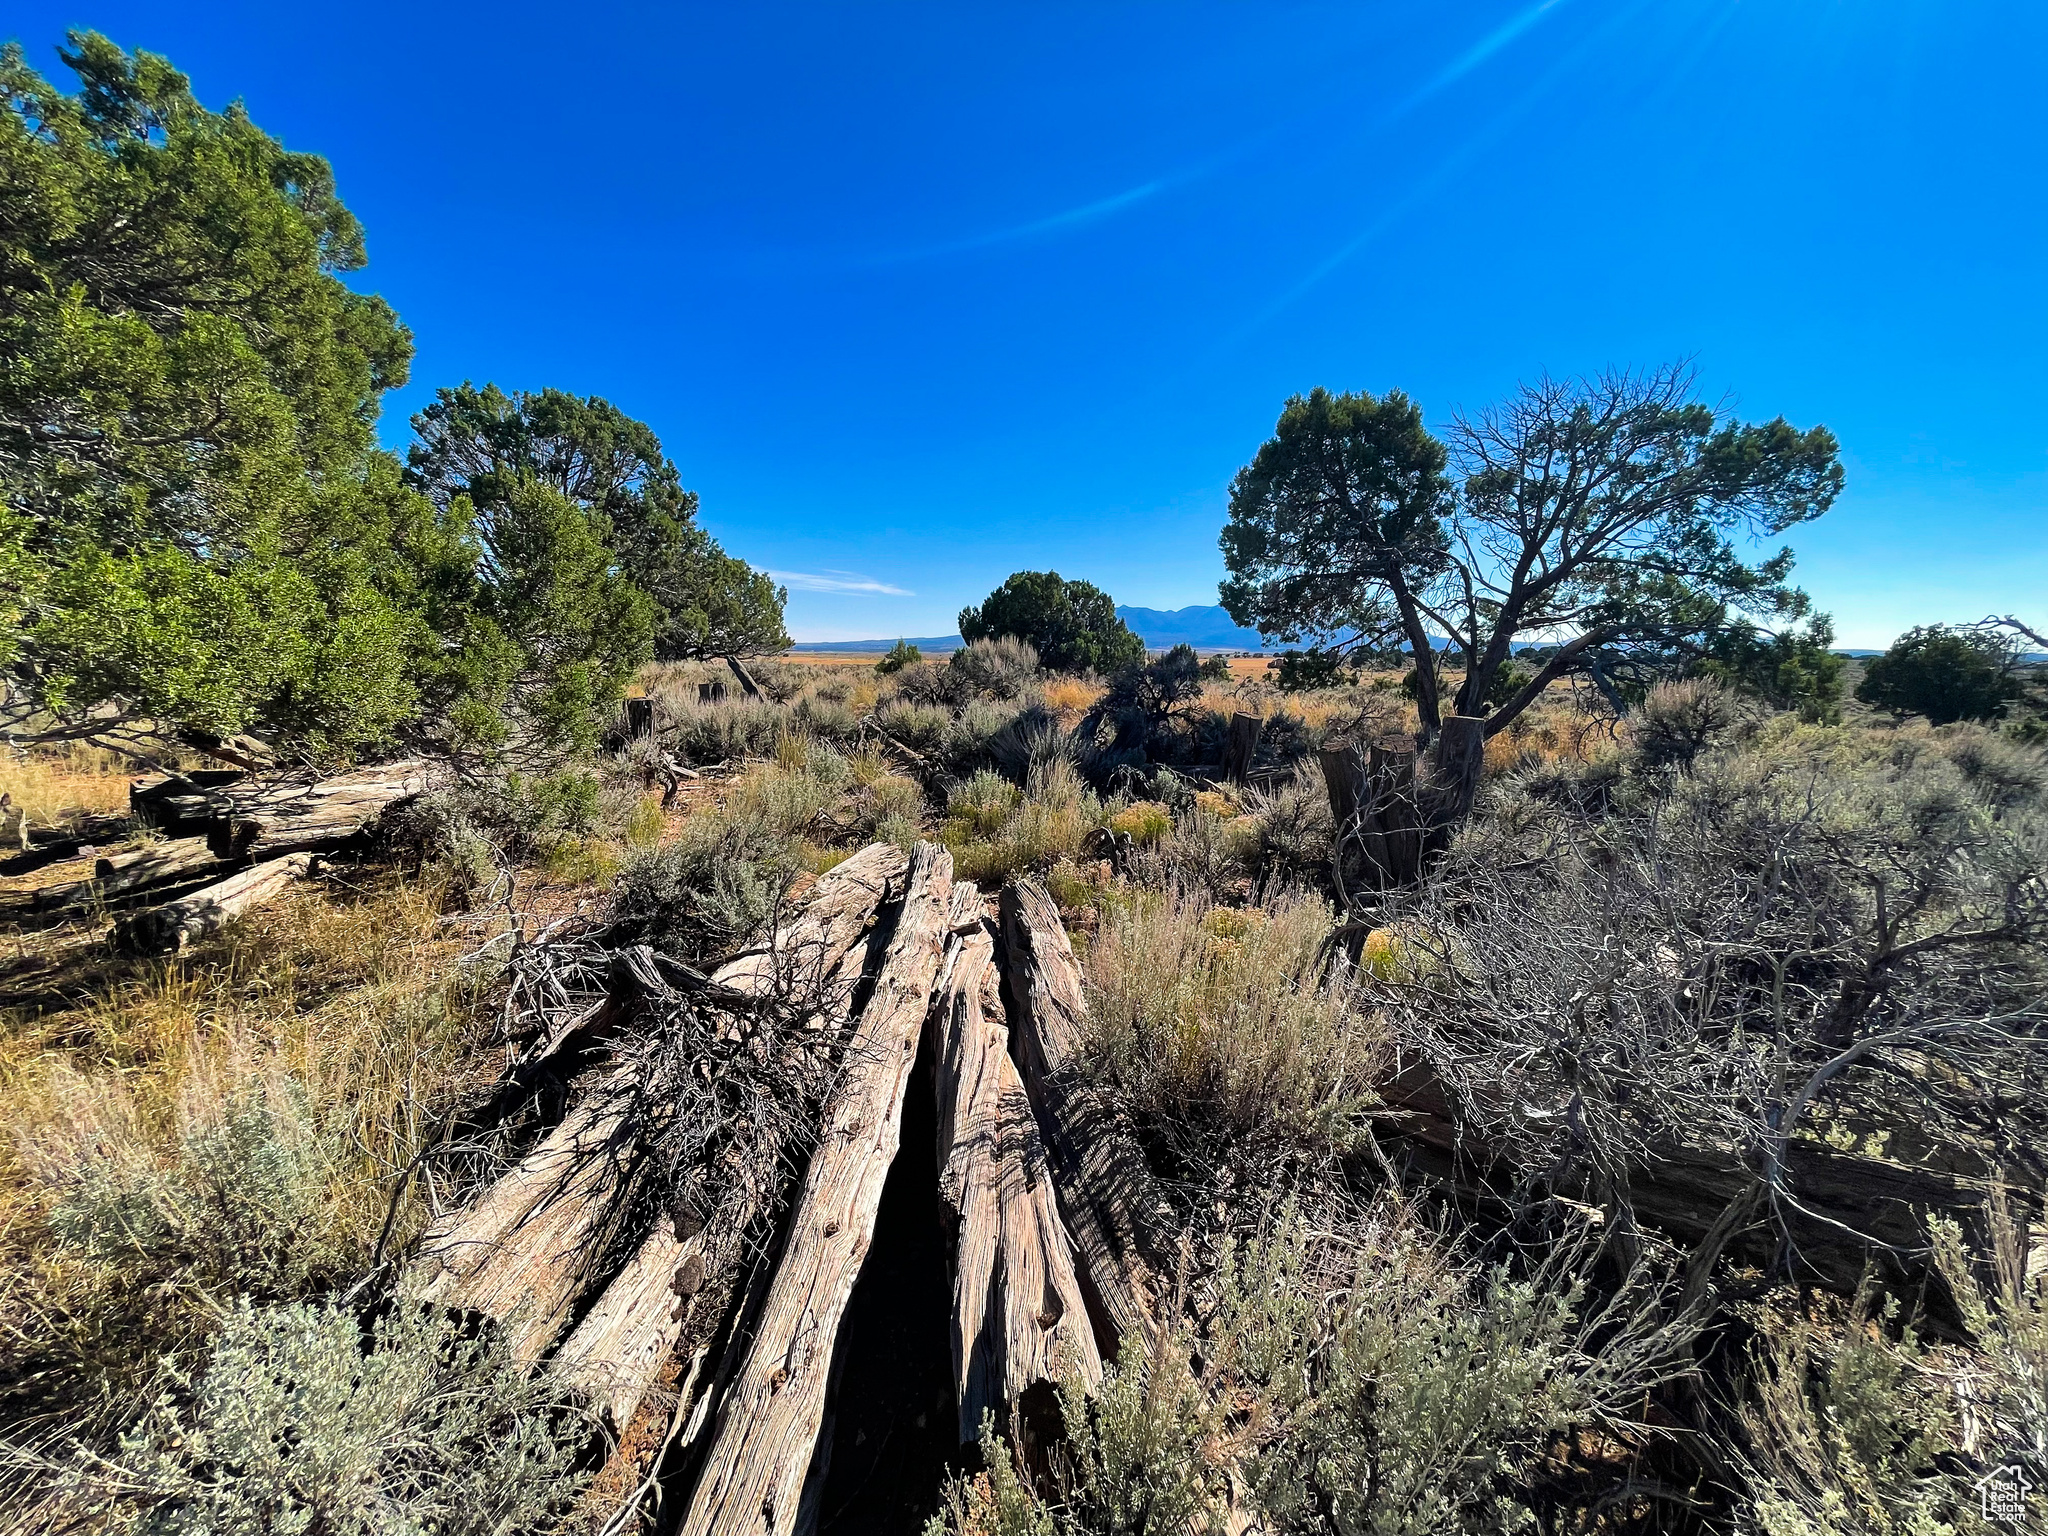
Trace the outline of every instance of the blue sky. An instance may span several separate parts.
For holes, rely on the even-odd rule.
[[[1825,520],[1797,534],[1801,577],[1851,645],[1882,645],[1910,624],[2048,607],[2048,6],[1933,0],[1536,0],[1531,3],[783,6],[261,6],[15,1],[2,24],[47,69],[64,26],[85,25],[169,55],[211,105],[236,97],[289,145],[326,154],[370,238],[364,285],[385,293],[419,337],[413,384],[386,405],[389,442],[436,385],[468,379],[602,394],[655,426],[729,550],[789,578],[791,628],[801,639],[936,633],[1013,569],[1052,567],[1148,607],[1214,602],[1226,486],[1296,390],[1403,387],[1436,419],[1496,399],[1522,377],[1695,356],[1705,390],[1752,416],[1827,423],[1843,441],[1849,489]]]

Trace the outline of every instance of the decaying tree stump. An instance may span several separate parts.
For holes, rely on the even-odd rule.
[[[271,899],[309,873],[313,858],[309,853],[293,853],[241,871],[178,900],[122,919],[112,931],[115,946],[140,953],[176,952],[195,939],[220,930],[237,917]]]
[[[841,1083],[827,1107],[825,1123],[791,1219],[784,1249],[744,1360],[719,1405],[713,1437],[681,1528],[687,1536],[788,1533],[798,1518],[800,1498],[819,1437],[839,1326],[870,1243],[884,1182],[898,1146],[903,1099],[941,959],[951,907],[951,855],[933,844],[919,843],[912,855],[906,895],[876,988],[860,1014]]]
[[[1225,745],[1222,770],[1225,781],[1242,784],[1249,776],[1264,724],[1262,717],[1248,712],[1237,712],[1232,715]]]
[[[1081,1276],[1107,1349],[1134,1338],[1143,1344],[1152,1337],[1159,1291],[1141,1237],[1149,1175],[1138,1147],[1109,1104],[1080,1078],[1086,1008],[1080,971],[1054,903],[1036,881],[1022,877],[1005,885],[1001,897],[1002,928],[1016,1013],[1010,1024],[1023,1077],[1038,1114],[1061,1211],[1082,1259]]]
[[[1338,839],[1355,838],[1377,883],[1393,887],[1419,880],[1431,822],[1416,775],[1416,749],[1412,736],[1387,737],[1362,750],[1354,745],[1320,749],[1319,753]]]
[[[1067,1377],[1099,1385],[1102,1365],[1074,1264],[1071,1242],[1059,1218],[1044,1149],[1009,1044],[994,966],[994,940],[982,916],[980,891],[965,881],[955,887],[953,931],[933,1007],[941,1200],[955,1243],[955,1301],[951,1333],[960,1443],[977,1438],[985,1412],[1006,1423],[1010,1408],[1032,1396],[1039,1411],[1051,1408],[1045,1392]]]

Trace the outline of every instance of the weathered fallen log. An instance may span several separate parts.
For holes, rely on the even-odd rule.
[[[1015,1014],[1010,1024],[1019,1066],[1037,1111],[1062,1215],[1082,1258],[1081,1275],[1106,1350],[1113,1350],[1125,1339],[1151,1339],[1159,1290],[1142,1242],[1149,1174],[1139,1148],[1111,1106],[1080,1078],[1086,1008],[1080,972],[1055,904],[1036,881],[1024,877],[1006,884],[1001,895],[1001,917]]]
[[[994,967],[994,940],[982,916],[980,892],[969,882],[955,886],[953,933],[933,1009],[941,1204],[954,1234],[955,1290],[952,1336],[959,1440],[964,1445],[977,1439],[985,1412],[1006,1423],[1010,1408],[1032,1397],[1038,1412],[1052,1407],[1046,1393],[1064,1378],[1077,1378],[1093,1389],[1101,1381],[1101,1362],[1028,1098],[1010,1052]]]
[[[177,837],[203,834],[213,822],[233,809],[227,789],[248,779],[241,769],[199,770],[146,777],[131,781],[129,792],[130,816],[135,823]]]
[[[551,1366],[568,1384],[584,1390],[616,1432],[625,1429],[681,1331],[690,1300],[704,1284],[701,1232],[679,1237],[673,1218],[660,1218],[632,1257],[564,1341]]]
[[[125,917],[114,926],[112,937],[116,947],[142,953],[176,952],[195,939],[218,931],[236,918],[271,899],[309,873],[313,860],[311,854],[297,853],[271,859],[172,902]]]
[[[633,1120],[633,1083],[617,1071],[601,1080],[577,1108],[516,1167],[470,1206],[431,1225],[401,1287],[418,1300],[479,1312],[498,1320],[518,1358],[536,1360],[559,1335],[581,1297],[603,1278],[604,1257],[615,1248],[644,1153],[642,1127]],[[730,962],[700,986],[758,997],[806,972],[811,995],[844,1003],[843,968],[863,961],[862,938],[904,861],[900,851],[879,844],[846,861],[821,879],[809,906],[781,928],[774,949]],[[661,1358],[632,1352],[636,1342],[659,1332],[660,1293],[640,1284],[630,1261],[616,1300],[608,1290],[597,1304],[610,1318],[581,1348],[581,1368],[605,1374],[615,1400],[643,1393]],[[691,982],[652,956],[629,950],[614,980],[638,988]]]
[[[215,852],[224,857],[266,859],[285,852],[333,847],[363,832],[391,807],[449,783],[452,771],[445,765],[420,759],[350,771],[315,783],[250,782],[222,791],[230,805],[208,831]]]
[[[730,656],[725,659],[730,670],[739,682],[748,697],[757,699],[763,697],[763,691],[739,658]]]
[[[1925,1271],[1925,1216],[1931,1212],[1959,1217],[1969,1229],[1979,1222],[1989,1187],[1983,1180],[1847,1153],[1802,1137],[1787,1145],[1783,1167],[1790,1198],[1774,1214],[1760,1198],[1729,1234],[1727,1250],[1755,1263],[1772,1263],[1783,1253],[1795,1280],[1846,1295],[1856,1294],[1872,1264],[1897,1283],[1919,1278]],[[1666,1141],[1652,1144],[1629,1176],[1626,1197],[1636,1219],[1688,1244],[1700,1243],[1732,1207],[1759,1189],[1758,1176],[1735,1151]],[[1481,1129],[1461,1124],[1450,1099],[1426,1064],[1412,1059],[1400,1075],[1378,1089],[1383,1100],[1401,1114],[1382,1123],[1396,1135],[1429,1150],[1418,1169],[1481,1195],[1491,1156]],[[2039,1211],[2040,1192],[2007,1186],[2005,1195],[2024,1209]]]
[[[81,905],[96,899],[104,900],[139,892],[153,885],[166,885],[228,870],[230,864],[214,855],[204,837],[191,837],[97,859],[93,877],[44,887],[35,892],[34,905],[39,909]]]
[[[875,990],[860,1013],[842,1079],[831,1102],[751,1344],[718,1408],[712,1439],[681,1528],[686,1536],[734,1536],[791,1531],[818,1440],[839,1325],[870,1243],[884,1182],[898,1146],[903,1099],[939,967],[951,903],[951,854],[931,844],[920,843],[913,852],[904,902]]]

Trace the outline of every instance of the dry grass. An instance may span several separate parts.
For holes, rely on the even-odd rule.
[[[1040,686],[1041,696],[1047,708],[1061,714],[1079,715],[1094,707],[1101,699],[1106,691],[1105,685],[1093,680],[1067,675],[1053,675],[1046,678]]]
[[[126,810],[129,782],[138,770],[128,758],[83,744],[76,744],[64,752],[37,752],[0,759],[0,791],[11,795],[14,805],[25,807],[31,824],[40,827],[57,825],[86,813]]]
[[[1316,981],[1316,963],[1332,917],[1320,898],[1304,893],[1282,893],[1253,908],[1216,906],[1200,894],[1134,890],[1127,899],[1107,904],[1085,968],[1098,1069],[1148,1133],[1184,1153],[1198,1146],[1222,1155],[1256,1157],[1280,1148],[1341,1151],[1365,1133],[1362,1114],[1375,1101],[1369,1089],[1387,1048],[1384,1039],[1357,1012],[1349,992]]]
[[[157,1353],[191,1345],[212,1328],[236,1289],[325,1284],[366,1266],[400,1172],[439,1134],[439,1121],[465,1083],[496,1072],[473,1012],[482,978],[457,965],[470,937],[441,925],[439,884],[384,874],[359,887],[309,885],[186,958],[145,962],[112,960],[96,947],[64,955],[37,998],[19,998],[0,1022],[0,1369],[30,1401],[105,1393],[107,1404],[146,1376]],[[403,1240],[424,1220],[426,1188],[415,1180],[394,1231]],[[270,1256],[264,1267],[248,1261],[252,1246]],[[287,1183],[287,1201],[264,1181]]]

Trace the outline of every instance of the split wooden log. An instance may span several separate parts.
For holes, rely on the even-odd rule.
[[[633,1084],[623,1073],[613,1073],[513,1170],[470,1206],[431,1225],[400,1287],[417,1300],[483,1313],[500,1323],[517,1358],[537,1360],[561,1332],[581,1297],[603,1278],[602,1265],[627,1211],[642,1152],[640,1128],[632,1119]],[[843,1008],[865,956],[864,935],[906,861],[900,849],[874,844],[822,877],[809,905],[778,932],[775,951],[735,959],[704,982],[676,976],[659,958],[629,951],[614,980],[638,988],[678,981],[761,997],[804,970],[822,1006]],[[637,1256],[596,1305],[607,1317],[579,1348],[578,1370],[604,1374],[607,1396],[617,1402],[643,1394],[662,1358],[639,1347],[662,1332],[663,1294],[635,1266]],[[647,1250],[642,1243],[649,1266],[663,1263],[660,1249]]]
[[[35,905],[39,909],[73,905],[130,894],[154,885],[163,885],[225,871],[230,865],[213,854],[205,837],[193,837],[154,845],[125,853],[98,858],[92,878],[46,887],[36,892]]]
[[[265,859],[285,852],[333,847],[364,831],[390,808],[450,782],[451,770],[445,765],[422,759],[362,769],[314,783],[255,783],[237,786],[224,792],[230,804],[209,833],[216,853],[226,857]]]
[[[956,885],[952,937],[933,1009],[941,1203],[955,1240],[952,1340],[960,1444],[977,1439],[985,1412],[1004,1424],[1016,1404],[1042,1414],[1052,1407],[1048,1390],[1075,1377],[1092,1389],[1101,1381],[1102,1365],[1029,1101],[1012,1058],[994,966],[994,940],[982,915],[980,893],[971,882]]]
[[[1111,1105],[1083,1081],[1081,1073],[1086,1008],[1080,971],[1055,905],[1039,883],[1023,877],[1003,887],[1001,915],[1015,1014],[1010,1025],[1018,1062],[1037,1113],[1061,1210],[1082,1259],[1081,1273],[1105,1351],[1112,1353],[1126,1340],[1150,1343],[1160,1289],[1143,1246],[1145,1201],[1151,1180],[1140,1150]]]
[[[131,781],[129,791],[130,818],[139,825],[177,836],[187,836],[204,832],[216,819],[230,812],[233,803],[226,790],[248,778],[241,769],[202,770],[145,777]]]
[[[660,1218],[628,1262],[565,1340],[551,1367],[567,1384],[585,1391],[615,1432],[624,1431],[680,1334],[691,1300],[704,1283],[701,1230],[680,1237],[673,1218]]]
[[[872,1238],[881,1192],[899,1143],[902,1104],[941,959],[951,905],[951,854],[922,842],[912,853],[906,895],[877,985],[859,1017],[842,1080],[832,1098],[754,1338],[719,1408],[712,1440],[682,1525],[685,1536],[786,1536],[798,1519],[801,1494],[819,1437],[839,1326]]]
[[[309,854],[296,852],[241,871],[178,900],[126,917],[116,924],[112,936],[116,947],[142,953],[175,952],[195,939],[218,931],[236,918],[266,902],[309,873],[314,858]]]

